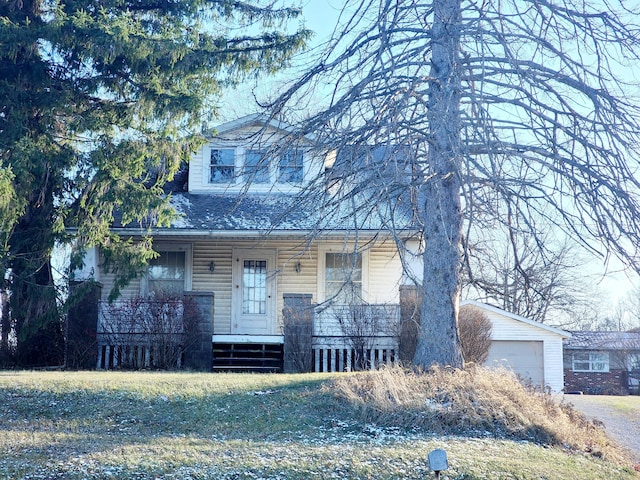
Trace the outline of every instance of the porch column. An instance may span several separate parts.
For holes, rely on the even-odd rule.
[[[214,292],[193,292],[185,292],[185,298],[191,300],[190,304],[196,309],[190,318],[185,318],[186,325],[190,331],[185,332],[186,338],[184,367],[190,369],[201,371],[212,371],[212,351],[213,320],[214,310]],[[185,317],[189,312],[185,311]]]
[[[401,285],[399,288],[400,304],[400,327],[399,350],[399,360],[405,364],[412,363],[416,348],[418,331],[418,326],[420,319],[420,310],[421,300],[419,297],[419,287],[412,285]]]
[[[298,373],[307,372],[311,372],[313,368],[312,361],[312,349],[313,321],[315,305],[312,302],[312,294],[293,294],[283,293],[284,305],[283,312],[284,334],[284,371]]]

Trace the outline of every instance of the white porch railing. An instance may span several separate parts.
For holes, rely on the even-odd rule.
[[[366,369],[375,369],[385,365],[390,366],[396,364],[398,356],[398,342],[396,338],[388,337],[377,337],[369,339],[370,347],[362,349],[355,348],[346,339],[333,337],[314,337],[312,347],[314,372],[341,372]]]
[[[313,362],[314,372],[339,372],[378,368],[384,365],[395,365],[398,360],[400,315],[399,305],[387,305],[364,304],[352,306],[336,306],[315,312],[312,344]]]

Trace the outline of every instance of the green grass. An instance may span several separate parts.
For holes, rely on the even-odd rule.
[[[640,396],[597,396],[589,396],[590,401],[609,407],[627,416],[631,419],[629,420],[638,421],[637,415],[640,410]]]
[[[335,393],[335,380],[361,379],[360,375],[282,375],[86,372],[1,372],[0,377],[0,478],[23,479],[280,479],[424,479],[432,476],[428,469],[427,454],[436,447],[447,450],[451,467],[441,479],[568,479],[637,478],[630,467],[573,449],[540,445],[520,439],[494,438],[488,433],[471,436],[437,434],[408,425],[374,424],[369,411],[366,418],[357,413],[363,410]]]

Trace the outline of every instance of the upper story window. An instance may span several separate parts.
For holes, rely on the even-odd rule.
[[[283,183],[301,183],[303,180],[304,169],[302,152],[295,150],[286,150],[280,155],[278,165],[278,182]]]
[[[212,146],[204,152],[209,152],[205,157],[203,185],[215,187],[219,186],[227,188],[231,186],[239,188],[243,188],[245,184],[258,190],[264,190],[273,186],[288,188],[301,185],[304,181],[307,169],[304,150],[298,148],[280,149],[275,145],[267,145],[253,148],[240,145],[232,147],[220,146],[221,147]]]
[[[246,181],[253,183],[260,184],[270,183],[270,173],[269,169],[270,165],[270,160],[267,152],[263,150],[247,150],[245,157],[245,165],[244,172]]]
[[[233,183],[235,176],[235,153],[234,149],[211,149],[210,158],[210,164],[209,183]]]
[[[572,359],[572,370],[578,372],[609,372],[609,357],[608,353],[592,352],[580,352],[578,353],[574,353]]]

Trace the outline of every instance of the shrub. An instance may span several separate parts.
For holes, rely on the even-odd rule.
[[[458,319],[458,324],[460,340],[464,361],[479,364],[483,364],[487,359],[491,345],[491,336],[492,326],[491,322],[484,312],[479,308],[472,305],[465,305],[460,308]]]

